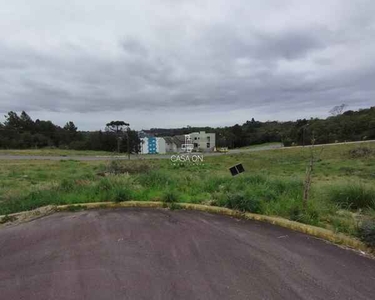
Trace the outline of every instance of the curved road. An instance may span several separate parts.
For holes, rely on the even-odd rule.
[[[151,209],[98,210],[73,213],[59,213],[26,223],[7,227],[0,230],[0,299],[205,299],[357,299],[375,299],[375,261],[300,233],[267,224],[192,211],[174,211]]]

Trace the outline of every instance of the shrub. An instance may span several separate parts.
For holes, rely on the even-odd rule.
[[[101,179],[97,185],[97,190],[100,191],[107,191],[112,189],[113,187],[113,182],[108,178],[105,178]]]
[[[72,212],[81,211],[79,210],[84,210],[84,206],[78,205],[70,205],[67,207],[67,211]]]
[[[8,222],[12,222],[16,220],[16,217],[7,215],[6,215],[0,220],[0,224],[4,224]]]
[[[132,191],[128,188],[116,188],[114,192],[114,201],[117,202],[128,201],[132,199],[133,195]]]
[[[360,239],[369,246],[371,247],[375,247],[375,221],[373,220],[366,220],[359,225],[358,232],[357,234]]]
[[[238,192],[240,193],[228,193],[225,200],[225,206],[229,208],[238,210],[243,211],[247,211],[255,213],[260,213],[261,211],[261,200],[254,195],[247,195],[244,193]]]
[[[178,202],[179,195],[178,194],[175,190],[170,190],[166,192],[165,192],[162,198],[163,202],[168,203],[174,203]]]
[[[151,167],[150,163],[138,162],[128,162],[117,160],[112,160],[105,168],[105,172],[116,175],[121,174],[134,174],[145,173],[150,171]]]
[[[337,204],[343,208],[350,209],[371,208],[375,208],[375,190],[364,185],[360,184],[348,184],[346,185],[342,185],[336,186],[332,188],[328,191],[328,197],[332,202]]]
[[[75,186],[75,184],[73,180],[67,179],[63,179],[61,183],[60,184],[59,188],[61,191],[68,192],[73,190]]]
[[[363,146],[353,149],[349,150],[349,156],[352,158],[364,158],[369,157],[375,154],[375,150],[369,147]]]
[[[203,187],[205,191],[209,192],[213,192],[217,191],[223,187],[228,181],[228,178],[226,177],[220,177],[217,176],[213,177],[209,177],[205,180],[204,185]]]
[[[140,184],[147,187],[157,187],[162,189],[171,185],[175,182],[174,181],[173,177],[169,174],[159,171],[152,171],[143,174],[139,174],[137,179]]]
[[[284,138],[282,142],[284,147],[288,147],[292,146],[293,142],[291,139],[287,138]]]

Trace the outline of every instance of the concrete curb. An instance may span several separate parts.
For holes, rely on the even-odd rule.
[[[176,208],[201,211],[239,218],[264,222],[279,226],[310,235],[333,243],[339,245],[364,252],[368,254],[375,254],[375,249],[370,248],[360,241],[340,233],[336,233],[330,230],[305,224],[304,224],[278,217],[274,217],[250,213],[246,213],[222,207],[210,206],[198,204],[180,203],[173,203],[173,207]],[[38,209],[34,211],[22,212],[8,215],[11,219],[24,221],[28,221],[26,215],[31,215],[30,220],[59,211],[73,211],[81,209],[115,208],[127,207],[150,208],[168,208],[172,205],[161,202],[133,201],[128,201],[119,203],[111,202],[81,203],[68,205],[48,206],[48,210],[46,207]],[[0,216],[0,220],[3,220],[4,216]]]

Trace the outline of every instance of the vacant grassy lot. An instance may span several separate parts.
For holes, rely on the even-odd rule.
[[[43,156],[104,156],[117,155],[116,153],[112,152],[101,151],[83,150],[74,150],[54,149],[45,148],[41,149],[30,149],[12,150],[8,150],[0,149],[0,155],[12,155]]]
[[[302,207],[303,181],[311,149],[305,148],[285,149],[206,157],[203,165],[173,165],[169,160],[115,161],[110,162],[61,160],[57,161],[0,161],[0,215],[32,209],[49,204],[65,204],[100,201],[159,200],[171,203],[176,201],[209,204],[270,215],[276,215],[301,222],[332,229],[347,234],[359,236],[370,244],[375,241],[375,192],[374,188],[375,176],[375,143],[357,145],[341,145],[325,147],[315,166],[311,195],[306,209]],[[231,177],[228,168],[240,161],[247,172],[236,177]],[[320,152],[320,148],[315,148],[316,153]]]

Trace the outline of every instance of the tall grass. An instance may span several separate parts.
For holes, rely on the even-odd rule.
[[[229,174],[211,173],[205,169],[187,170],[180,169],[177,173],[175,169],[159,168],[135,173],[128,175],[120,174],[103,177],[86,175],[69,177],[51,185],[47,188],[35,188],[31,192],[17,195],[8,200],[0,202],[0,216],[16,212],[28,210],[51,204],[55,205],[105,201],[152,200],[164,201],[169,206],[177,202],[185,202],[211,204],[247,212],[278,216],[304,223],[331,228],[337,231],[355,235],[357,231],[356,219],[338,212],[339,209],[369,209],[365,211],[375,211],[375,192],[373,188],[360,184],[340,184],[332,187],[323,185],[313,188],[311,197],[306,208],[302,206],[303,183],[301,179],[296,179],[292,177],[273,177],[262,172],[258,174],[243,174],[233,178]],[[361,238],[372,239],[373,228],[366,227],[361,233]]]
[[[107,201],[127,201],[132,199],[135,192],[135,188],[131,178],[127,176],[114,176],[110,178],[107,177],[93,182],[89,181],[70,180],[66,179],[62,180],[59,185],[51,189],[36,190],[24,196],[14,198],[0,203],[0,215],[35,209],[42,206],[49,205],[58,205],[79,203]]]
[[[336,204],[345,209],[356,209],[371,208],[375,209],[375,189],[367,186],[363,184],[342,184],[330,187],[327,194],[330,201]]]

